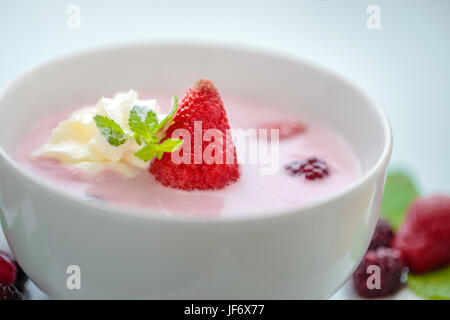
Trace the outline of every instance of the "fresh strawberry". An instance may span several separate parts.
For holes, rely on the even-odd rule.
[[[307,129],[303,123],[296,121],[285,121],[283,122],[271,122],[260,125],[258,129],[263,129],[267,130],[267,138],[270,139],[271,135],[271,130],[279,130],[279,139],[281,140],[290,138],[305,131]]]
[[[188,89],[180,103],[178,108],[166,133],[165,138],[181,138],[185,141],[178,152],[183,161],[173,161],[173,153],[165,153],[161,159],[156,159],[151,163],[150,171],[156,179],[166,186],[186,190],[193,190],[220,189],[237,180],[240,175],[237,161],[235,148],[230,138],[230,128],[225,110],[219,93],[212,81],[201,79],[192,87]],[[217,152],[219,156],[213,161],[204,157],[204,150],[217,139],[222,142]],[[190,143],[182,136],[172,136],[179,128],[190,134]],[[210,141],[203,138],[203,133],[212,128],[217,135]],[[194,133],[195,124],[198,132]],[[202,141],[195,143],[196,138]],[[213,151],[212,156],[218,156]],[[201,123],[201,131],[198,129]],[[183,145],[188,142],[191,145]]]
[[[17,271],[15,264],[9,253],[8,253],[4,251],[0,250],[0,283],[14,284],[12,283],[14,283],[16,279]]]
[[[402,252],[404,257],[408,263],[411,271],[419,273],[428,271],[432,269],[450,264],[450,196],[440,195],[433,195],[435,196],[424,197],[417,200],[410,206],[403,224],[396,235],[393,241],[393,247],[397,248]]]

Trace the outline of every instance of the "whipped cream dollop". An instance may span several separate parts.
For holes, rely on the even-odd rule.
[[[95,106],[84,107],[74,112],[65,120],[60,122],[52,132],[50,140],[32,153],[32,158],[57,159],[64,165],[80,170],[85,178],[94,178],[99,172],[107,170],[116,172],[127,178],[134,177],[150,165],[133,155],[140,147],[134,139],[129,139],[120,146],[112,146],[99,131],[93,118],[96,114],[105,116],[113,120],[129,135],[133,135],[128,123],[129,112],[134,105],[145,106],[151,109],[161,118],[159,105],[156,99],[144,100],[139,100],[137,92],[131,90],[127,92],[119,92],[112,98],[102,97]]]

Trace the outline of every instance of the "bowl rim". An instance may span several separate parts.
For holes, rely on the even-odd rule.
[[[338,73],[315,62],[282,51],[265,48],[251,47],[243,45],[175,41],[177,42],[151,42],[128,44],[120,44],[97,47],[68,54],[46,61],[22,73],[14,79],[8,82],[0,91],[0,102],[10,89],[26,79],[28,75],[59,63],[63,63],[80,57],[104,53],[111,51],[147,49],[152,48],[162,48],[173,49],[178,48],[202,50],[212,49],[217,50],[226,50],[245,54],[262,55],[268,58],[273,58],[296,64],[302,64],[312,69],[346,85],[367,100],[369,105],[374,111],[382,125],[385,139],[383,149],[376,163],[368,170],[354,181],[342,188],[300,207],[282,210],[272,210],[260,215],[242,213],[242,216],[223,216],[210,218],[191,216],[180,214],[163,215],[160,210],[123,205],[99,203],[86,199],[63,188],[58,187],[33,173],[22,166],[0,146],[0,155],[11,168],[38,187],[48,191],[69,201],[73,201],[82,206],[86,206],[97,209],[96,211],[109,215],[114,214],[114,217],[135,218],[147,221],[212,224],[221,223],[238,223],[267,220],[286,217],[296,214],[304,215],[319,207],[329,205],[340,199],[350,197],[362,188],[372,183],[387,166],[391,156],[393,143],[392,130],[389,120],[383,109],[358,86],[353,82]]]

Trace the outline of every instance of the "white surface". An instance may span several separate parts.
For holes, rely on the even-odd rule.
[[[361,299],[355,292],[352,287],[351,280],[350,280],[334,295],[330,298],[333,300]],[[37,300],[44,300],[49,298],[41,291],[30,281],[28,281],[26,286],[26,290],[24,295],[24,299]],[[421,299],[419,297],[406,288],[396,294],[387,298],[390,299],[399,299],[403,300],[414,299]],[[5,249],[8,247],[6,241],[2,232],[0,232],[0,249]]]
[[[369,242],[376,223],[381,202],[385,174],[392,147],[390,129],[385,116],[362,92],[328,72],[302,62],[241,50],[188,46],[140,46],[93,52],[58,61],[36,70],[18,79],[0,96],[0,117],[6,122],[0,129],[0,197],[3,209],[2,221],[15,255],[25,271],[43,290],[53,297],[76,298],[207,298],[211,299],[278,298],[327,298],[357,265]],[[224,94],[237,92],[244,97],[251,97],[262,89],[267,101],[272,101],[329,125],[346,136],[361,162],[363,174],[358,180],[313,204],[288,212],[271,212],[263,216],[221,217],[199,221],[181,216],[166,217],[161,211],[152,216],[150,210],[123,210],[105,203],[90,202],[33,175],[9,157],[22,133],[43,113],[52,113],[72,103],[72,96],[84,102],[125,87],[183,91],[200,70],[205,77],[214,78]],[[82,290],[68,290],[66,286],[66,267],[74,264],[81,267],[83,281]],[[122,77],[110,77],[113,68]],[[240,77],[236,78],[234,70],[240,70]],[[286,79],[289,84],[281,83],[277,79]],[[41,88],[52,88],[50,94]]]

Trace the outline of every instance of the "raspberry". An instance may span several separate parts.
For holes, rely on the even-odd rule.
[[[15,286],[11,284],[4,283],[0,283],[0,300],[21,300],[22,298],[22,296]]]
[[[306,179],[310,180],[321,179],[329,175],[329,170],[327,164],[323,161],[315,157],[311,157],[305,160],[296,161],[292,162],[285,166],[285,169],[289,171],[293,175],[304,175]]]
[[[401,251],[412,272],[421,273],[443,266],[450,264],[450,196],[440,195],[418,198],[409,208],[403,224],[394,238],[393,242],[393,246]]]
[[[291,121],[285,121],[283,122],[273,122],[267,123],[260,125],[258,129],[263,129],[267,130],[267,138],[270,139],[271,135],[271,131],[272,129],[277,130],[279,130],[279,139],[281,140],[290,138],[305,131],[307,129],[306,128],[303,123],[299,122]]]
[[[179,107],[172,120],[172,124],[168,129],[165,137],[169,138],[176,129],[183,129],[190,134],[190,151],[186,151],[185,146],[181,146],[180,157],[189,160],[176,163],[172,162],[172,154],[166,152],[161,160],[155,158],[150,167],[150,171],[159,182],[166,186],[184,190],[193,190],[220,189],[239,179],[240,174],[235,149],[229,135],[230,128],[224,107],[219,93],[213,83],[208,80],[201,79],[194,86],[187,90],[183,98],[180,102]],[[198,157],[203,155],[206,147],[217,139],[221,139],[220,143],[222,154],[218,156],[223,160],[208,162],[202,157],[200,163],[195,163],[194,151]],[[202,139],[201,150],[195,150],[194,122],[201,121],[202,137],[206,130],[213,129],[218,136],[209,141]],[[215,151],[210,154],[216,157]],[[191,152],[185,156],[184,152]]]
[[[10,255],[6,252],[2,251],[0,251],[0,282],[3,283],[12,284],[15,282],[16,278],[17,270],[15,264],[12,259]]]
[[[358,294],[364,297],[369,298],[380,297],[395,293],[404,285],[404,275],[407,271],[406,265],[402,258],[401,252],[394,249],[380,247],[375,250],[368,250],[353,275],[353,285]],[[380,268],[379,277],[379,288],[376,287],[376,273],[368,268],[371,266],[377,266]],[[370,285],[375,285],[375,287],[368,286]]]
[[[393,233],[392,229],[388,222],[384,219],[380,218],[377,223],[377,225],[373,236],[368,250],[373,250],[379,247],[389,247],[394,234]]]

